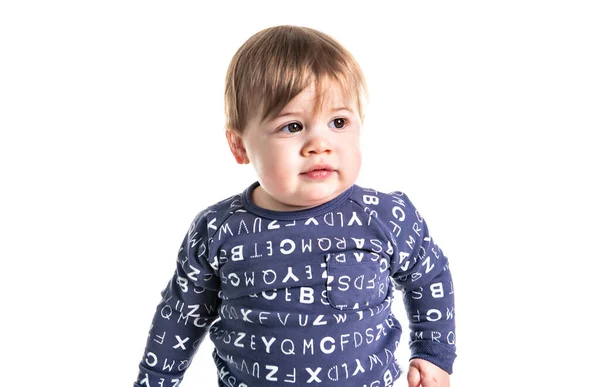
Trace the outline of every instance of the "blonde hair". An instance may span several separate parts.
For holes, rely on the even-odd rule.
[[[225,85],[225,102],[226,128],[241,133],[251,117],[262,109],[262,120],[276,115],[297,95],[314,82],[316,93],[316,103],[322,107],[324,90],[327,80],[337,82],[346,96],[355,100],[361,122],[364,118],[364,102],[367,97],[367,88],[363,73],[355,59],[341,44],[325,33],[306,27],[285,25],[265,29],[251,36],[234,54],[227,71]]]

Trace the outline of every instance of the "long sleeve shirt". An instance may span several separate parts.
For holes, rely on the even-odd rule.
[[[239,387],[296,386],[391,386],[402,373],[394,354],[400,340],[402,327],[391,311],[395,288],[401,290],[409,321],[411,358],[422,358],[451,373],[455,356],[455,334],[453,286],[447,258],[431,238],[426,222],[403,192],[384,193],[354,185],[331,201],[310,209],[288,212],[266,210],[251,203],[251,192],[259,183],[255,183],[243,192],[207,208],[195,217],[180,247],[173,276],[164,290],[153,319],[135,387],[175,387],[180,383],[199,345],[207,333],[214,344],[213,354],[219,386]]]

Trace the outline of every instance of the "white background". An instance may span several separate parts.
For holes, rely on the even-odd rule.
[[[0,7],[0,164],[1,172],[0,253],[2,385],[132,386],[156,303],[174,268],[177,250],[194,215],[209,204],[241,191],[255,179],[252,168],[235,164],[224,137],[223,84],[226,68],[236,49],[256,31],[278,24],[306,25],[327,32],[353,52],[367,76],[371,98],[363,133],[364,162],[359,184],[384,191],[405,190],[427,220],[434,238],[450,259],[455,281],[458,356],[452,386],[494,386],[597,385],[598,311],[598,132],[600,128],[600,14],[594,1],[430,1],[394,3],[305,0],[301,2],[225,2],[221,3],[135,1],[4,1]],[[212,343],[206,340],[188,372],[182,387],[216,387],[215,368],[209,355]],[[394,309],[403,318],[401,302]],[[407,364],[406,350],[398,355]]]

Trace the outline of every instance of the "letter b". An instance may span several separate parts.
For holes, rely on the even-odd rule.
[[[300,290],[300,303],[306,304],[310,304],[314,303],[314,291],[312,288],[306,287],[301,287]]]
[[[379,203],[379,198],[375,196],[367,195],[363,195],[363,202],[368,205],[369,204],[378,205]]]
[[[433,298],[442,298],[444,297],[444,293],[443,284],[440,282],[429,285],[430,286],[431,294]]]

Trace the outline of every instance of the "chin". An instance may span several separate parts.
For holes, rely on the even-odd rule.
[[[338,193],[338,190],[333,188],[319,187],[321,188],[316,188],[310,189],[308,193],[302,195],[303,201],[310,202],[310,205],[316,205],[321,204],[329,200],[333,199]]]

